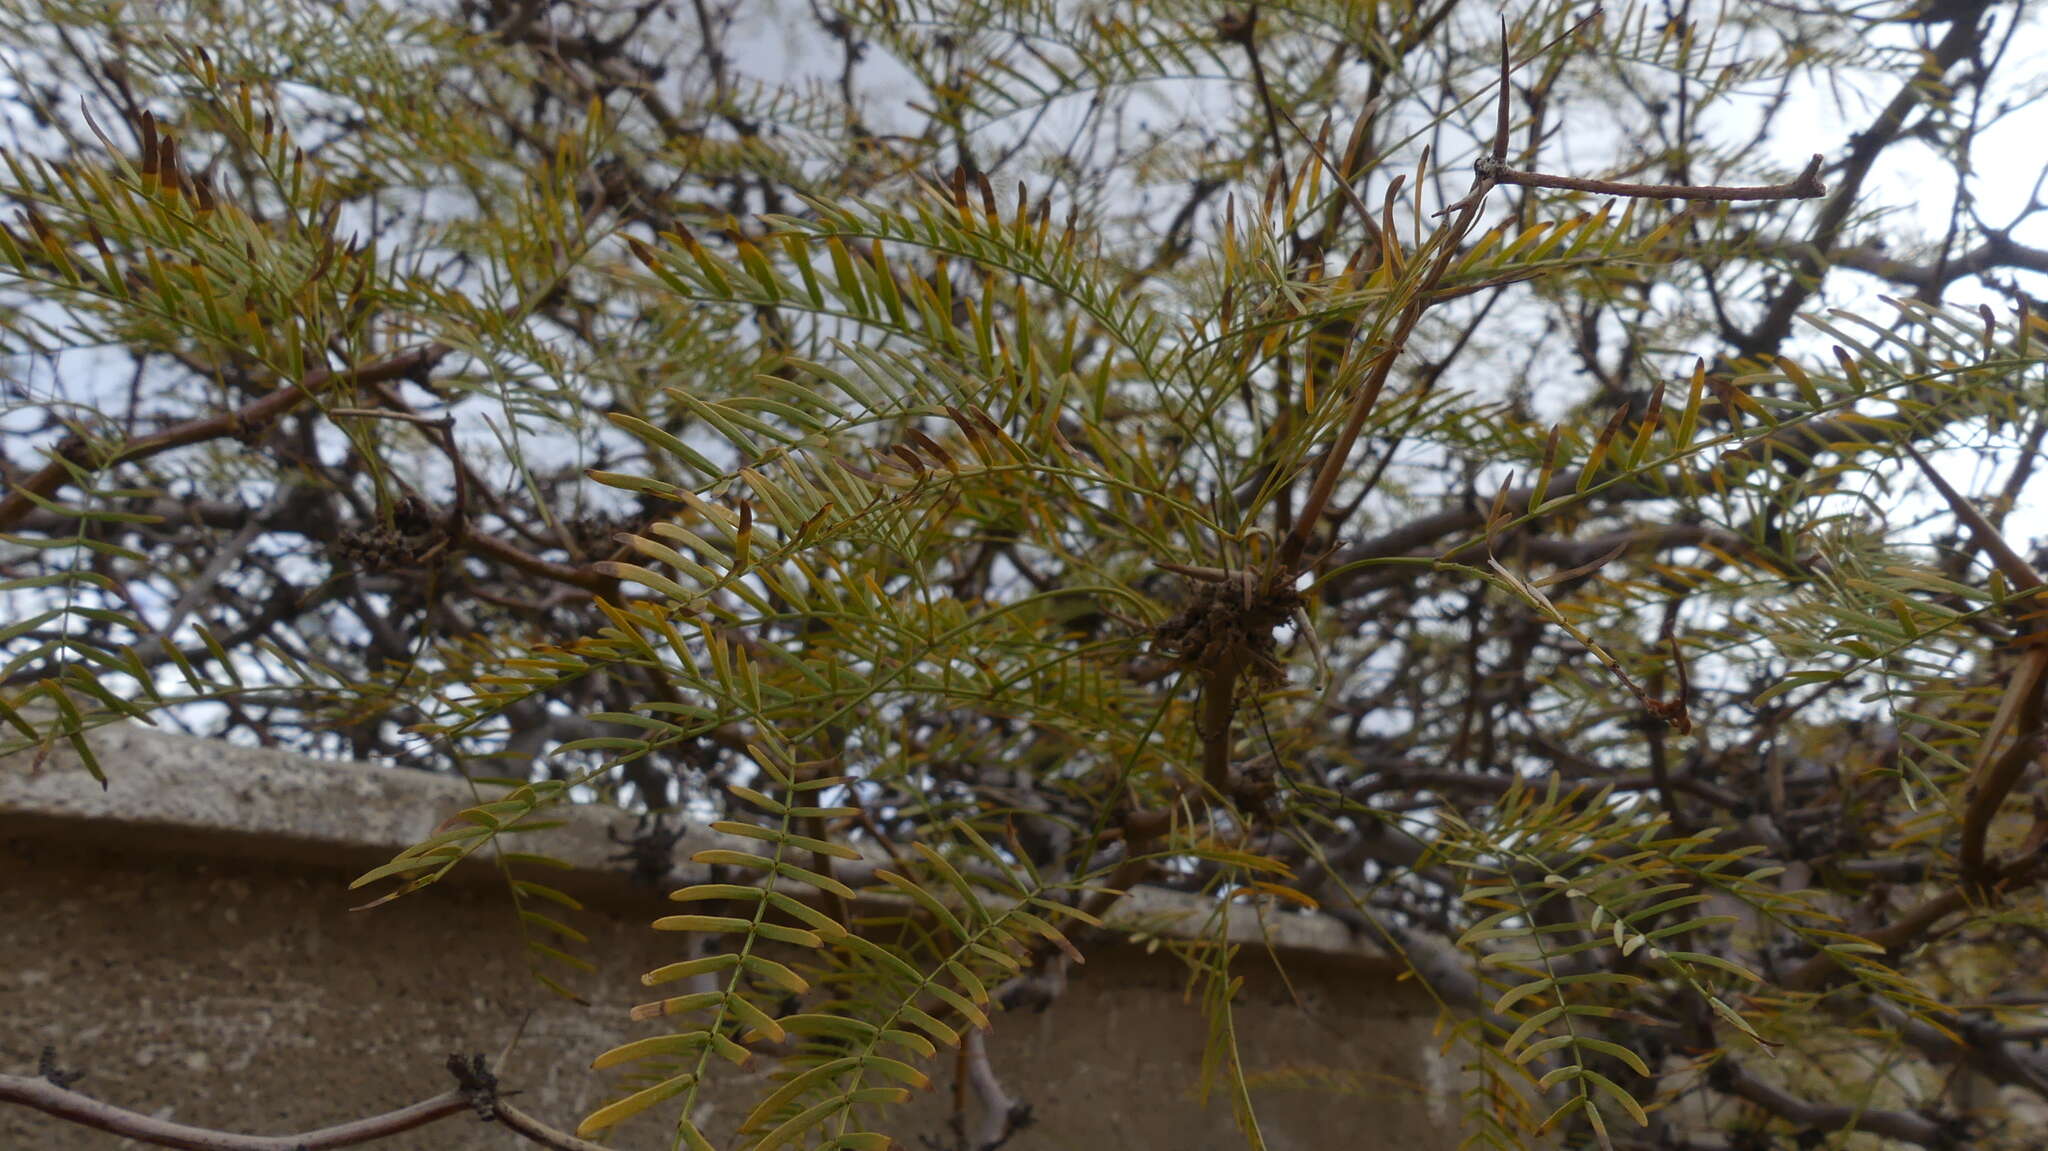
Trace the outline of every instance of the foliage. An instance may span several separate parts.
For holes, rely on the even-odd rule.
[[[2026,1048],[2048,831],[2035,790],[2047,671],[2032,564],[2011,544],[2048,426],[2034,195],[2003,220],[1992,144],[2039,94],[2020,63],[2024,13],[2005,5],[1622,5],[1294,4],[849,0],[794,16],[747,3],[163,4],[4,0],[11,119],[0,264],[8,428],[0,511],[0,713],[17,748],[129,718],[470,776],[478,805],[362,881],[401,897],[475,853],[499,854],[544,982],[567,995],[581,937],[515,835],[573,801],[673,814],[752,841],[654,927],[688,935],[639,1017],[676,1025],[598,1060],[626,1071],[585,1133],[659,1113],[683,1146],[883,1148],[892,1104],[1021,987],[1057,985],[1120,892],[1142,881],[1321,910],[1409,957],[1468,1066],[1470,1145],[1758,1146],[1774,1136],[2018,1147],[2000,1115],[1960,1112],[1941,1067],[2048,1094],[2048,1063]],[[1212,1022],[1208,1077],[1258,1146],[1256,1104],[1231,1036],[1232,950],[1219,934],[1186,951]],[[783,1067],[739,1132],[699,1131],[692,1101],[722,1059]],[[1819,1074],[1847,1032],[1921,1069],[1909,1098],[1855,1096]],[[1816,170],[1774,144],[1801,110],[1828,106],[1840,127]],[[1953,967],[1989,947],[2009,963],[1963,993]]]

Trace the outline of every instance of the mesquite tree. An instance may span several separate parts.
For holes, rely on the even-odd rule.
[[[733,882],[689,889],[663,998],[639,1010],[674,1027],[607,1055],[618,1098],[582,1125],[671,1123],[681,1146],[883,1148],[897,1097],[938,1045],[972,1043],[1002,998],[1054,995],[1120,892],[1142,881],[1337,918],[1407,957],[1454,1029],[1472,1143],[1679,1147],[2030,1145],[2013,1108],[2048,1089],[2038,1013],[2048,827],[2038,773],[2048,662],[2025,523],[2047,421],[2039,177],[2014,125],[2039,113],[2023,6],[1990,3],[1568,4],[999,0],[516,0],[166,3],[5,0],[7,219],[0,241],[5,446],[0,504],[0,713],[9,747],[60,742],[120,718],[499,781],[465,821],[364,878],[401,897],[559,803],[613,803],[754,838],[759,852],[715,852]],[[739,1130],[698,1130],[692,1099],[749,1048],[785,1068]],[[1216,941],[1189,949],[1227,1077],[1232,963]],[[545,873],[513,860],[541,979],[560,985]],[[850,928],[848,902],[878,886],[904,898],[895,926]],[[976,1084],[1006,1099],[983,1052]]]

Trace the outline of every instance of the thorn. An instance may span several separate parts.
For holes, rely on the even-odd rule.
[[[1979,546],[1984,548],[2000,571],[2022,591],[2043,588],[2044,580],[2026,560],[2017,553],[2003,537],[1964,496],[1949,484],[1918,451],[1910,442],[1901,439],[1901,446],[1928,477],[1951,508],[1956,517],[1969,529]]]
[[[1497,164],[1505,165],[1510,131],[1510,79],[1511,69],[1507,23],[1503,12],[1500,17],[1501,32],[1500,89],[1497,106],[1496,129],[1492,155]]]

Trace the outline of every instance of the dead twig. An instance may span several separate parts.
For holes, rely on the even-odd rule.
[[[396,1110],[308,1132],[275,1136],[246,1135],[174,1123],[93,1099],[70,1089],[79,1073],[54,1074],[54,1053],[45,1053],[42,1077],[0,1075],[0,1103],[16,1103],[72,1123],[148,1144],[197,1151],[320,1151],[375,1142],[461,1113],[472,1112],[485,1122],[495,1122],[550,1151],[607,1151],[598,1145],[555,1129],[505,1103],[495,1075],[488,1071],[483,1056],[449,1056],[448,1065],[459,1085],[454,1089]]]
[[[1558,175],[1512,169],[1489,153],[1477,159],[1473,167],[1479,178],[1495,184],[1578,191],[1627,198],[1670,199],[1729,202],[1738,201],[1767,201],[1820,198],[1828,192],[1819,175],[1825,159],[1816,153],[1800,176],[1786,183],[1754,186],[1643,184]]]

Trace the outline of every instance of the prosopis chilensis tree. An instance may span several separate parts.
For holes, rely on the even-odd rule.
[[[408,892],[571,797],[731,827],[762,845],[672,926],[716,940],[678,948],[668,1036],[615,1051],[620,1099],[584,1124],[672,1123],[683,1145],[882,1147],[900,1090],[1019,986],[1050,994],[1119,892],[1142,881],[1335,916],[1409,959],[1453,1029],[1473,1145],[1518,1146],[1540,1127],[1602,1147],[2028,1146],[2007,1110],[1964,1107],[1963,1078],[2039,1096],[2043,851],[2039,757],[2048,664],[2028,535],[2045,424],[2039,182],[2021,125],[2039,112],[2025,8],[2008,4],[1645,5],[1158,2],[539,3],[122,5],[7,0],[8,220],[0,247],[7,394],[0,705],[13,745],[56,743],[122,717],[506,782],[467,824],[368,876]],[[740,1133],[695,1128],[695,1095],[749,1045],[785,1061]],[[914,930],[849,931],[847,902],[877,884],[903,897]],[[1231,954],[1220,939],[1186,953],[1227,1012]],[[755,944],[808,950],[817,986]]]

